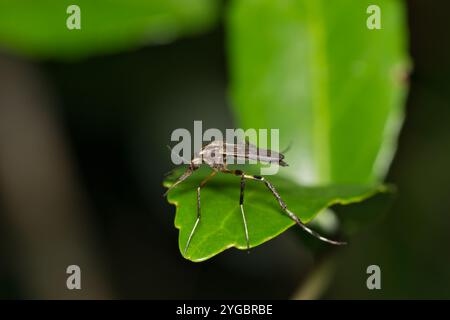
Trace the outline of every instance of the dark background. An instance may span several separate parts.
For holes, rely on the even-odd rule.
[[[233,128],[227,93],[227,78],[223,24],[213,31],[203,35],[179,40],[172,44],[149,47],[120,54],[96,57],[73,62],[35,62],[5,54],[0,54],[0,298],[283,298],[298,297],[298,290],[323,264],[304,247],[293,229],[248,253],[231,249],[204,263],[193,263],[183,259],[178,250],[178,233],[173,224],[175,210],[163,197],[162,177],[172,167],[166,145],[174,128],[191,128],[194,120],[203,120],[204,127]],[[450,162],[450,48],[448,39],[450,6],[444,1],[417,1],[408,1],[410,48],[414,69],[411,75],[406,120],[400,137],[398,150],[387,179],[398,187],[394,202],[383,220],[355,236],[349,245],[327,255],[335,270],[324,293],[311,296],[330,298],[450,298],[450,258],[448,246],[450,242],[450,174],[447,167]],[[71,264],[80,265],[82,272],[82,291],[68,291],[65,285],[66,277],[65,268]],[[372,264],[380,265],[382,274],[382,290],[371,291],[366,288],[366,267]]]

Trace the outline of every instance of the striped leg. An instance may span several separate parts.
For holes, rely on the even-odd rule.
[[[245,178],[245,176],[242,172],[241,176],[240,189],[240,208],[243,220],[244,227],[246,239],[247,246],[247,250],[249,250],[249,237],[247,223],[245,215],[243,206],[244,198]]]
[[[198,225],[200,221],[201,215],[201,190],[207,182],[209,180],[214,176],[216,175],[217,171],[214,171],[209,175],[202,181],[197,189],[197,218],[192,230],[189,236],[184,251],[184,255],[187,251],[193,236]]]
[[[243,206],[244,200],[245,179],[246,178],[244,173],[240,170],[229,170],[224,167],[224,168],[221,169],[221,172],[231,174],[233,174],[241,177],[240,186],[240,201],[239,203],[242,216],[245,234],[246,239],[247,249],[248,250],[250,249],[249,242],[249,237],[247,223],[245,214]]]
[[[304,224],[300,220],[296,215],[287,208],[287,206],[272,183],[271,183],[265,178],[261,176],[251,175],[246,174],[240,170],[233,170],[223,169],[222,172],[226,173],[230,173],[241,177],[241,199],[240,203],[241,207],[241,212],[243,216],[247,239],[248,240],[247,226],[243,209],[243,185],[242,180],[248,179],[263,182],[271,192],[274,196],[278,202],[281,208],[288,216],[292,220],[299,226],[308,233],[322,241],[332,244],[337,245],[343,245],[347,243],[345,242],[336,241],[325,238],[315,231],[309,228]]]
[[[268,188],[275,197],[279,204],[282,209],[289,217],[293,221],[304,230],[313,236],[325,242],[336,245],[342,245],[347,243],[341,242],[328,239],[322,236],[313,230],[312,230],[302,223],[298,217],[287,208],[287,206],[280,196],[278,192],[272,184],[268,180],[261,176],[257,176],[247,175],[243,174],[244,178],[263,182]]]
[[[315,231],[310,229],[304,224],[300,220],[293,212],[289,210],[286,204],[283,200],[275,187],[266,178],[259,176],[254,176],[246,174],[240,170],[226,170],[226,169],[221,172],[227,173],[231,173],[241,177],[241,208],[242,216],[244,219],[244,226],[247,233],[247,224],[245,220],[244,210],[242,205],[244,201],[244,193],[242,183],[243,179],[248,179],[263,182],[274,196],[277,200],[281,208],[288,216],[292,220],[301,228],[307,232],[314,237],[325,242],[337,245],[342,245],[347,243],[344,242],[331,240],[324,237]],[[248,240],[248,233],[247,235],[247,242]],[[248,247],[248,241],[247,244]]]

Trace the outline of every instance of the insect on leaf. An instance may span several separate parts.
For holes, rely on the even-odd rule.
[[[233,247],[243,249],[247,248],[243,222],[239,206],[239,189],[240,179],[236,176],[218,173],[201,191],[201,219],[185,255],[184,250],[190,233],[196,221],[197,199],[196,189],[202,180],[207,176],[211,169],[203,168],[195,172],[190,178],[179,185],[168,194],[168,201],[176,206],[175,226],[179,229],[179,249],[185,258],[197,262],[206,260],[227,249]],[[364,200],[378,192],[386,190],[383,186],[343,185],[333,185],[321,187],[302,187],[286,178],[275,176],[267,177],[276,187],[290,209],[305,223],[309,222],[322,210],[335,204],[347,204]],[[250,247],[255,247],[275,237],[290,227],[295,223],[285,215],[274,198],[265,185],[256,181],[248,181],[246,185],[244,206],[249,233]],[[169,187],[184,172],[185,168],[181,168],[165,181],[164,186]],[[297,232],[305,232],[299,227]]]
[[[366,23],[368,6],[374,3],[368,0],[244,0],[232,0],[227,14],[227,33],[232,103],[238,127],[260,129],[279,129],[281,146],[293,145],[286,158],[289,167],[281,169],[278,175],[269,177],[290,209],[305,223],[311,220],[323,209],[338,202],[344,204],[360,201],[382,189],[381,185],[395,151],[397,135],[402,123],[404,102],[407,91],[406,77],[409,66],[407,51],[404,0],[377,0],[381,10],[381,30],[369,30]],[[202,190],[202,218],[185,257],[194,261],[202,261],[230,247],[246,248],[244,228],[239,210],[239,178],[231,176],[218,175]],[[282,211],[273,197],[264,185],[255,181],[249,181],[246,188],[244,205],[251,247],[256,246],[275,237],[294,224]],[[177,206],[175,225],[180,229],[179,244],[182,252],[196,219],[196,188],[204,176],[198,172],[169,194],[169,202]]]

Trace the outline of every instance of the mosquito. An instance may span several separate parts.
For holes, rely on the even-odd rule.
[[[235,160],[245,161],[252,160],[265,164],[275,164],[284,167],[289,165],[284,161],[285,156],[281,153],[270,150],[259,148],[249,142],[232,144],[218,140],[216,140],[203,147],[191,160],[187,169],[164,194],[164,197],[170,191],[186,179],[203,164],[207,165],[213,170],[207,177],[202,180],[197,188],[197,217],[188,239],[184,251],[185,255],[192,239],[201,219],[201,189],[205,186],[208,181],[218,173],[232,174],[240,177],[240,193],[239,202],[243,223],[247,248],[248,251],[250,246],[247,222],[244,210],[244,191],[247,179],[263,183],[273,195],[284,213],[300,227],[309,234],[322,241],[335,245],[340,245],[347,244],[344,242],[331,240],[326,238],[315,231],[307,227],[287,206],[272,183],[263,176],[247,174],[241,170],[231,170],[227,168],[227,159],[231,158]]]

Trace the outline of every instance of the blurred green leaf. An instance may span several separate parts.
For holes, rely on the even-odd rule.
[[[374,2],[381,8],[381,30],[369,30],[366,26],[368,5],[375,3],[367,0],[248,0],[244,1],[232,1],[228,16],[228,30],[229,58],[231,66],[231,89],[235,114],[243,128],[279,128],[282,147],[292,143],[289,153],[290,167],[283,172],[305,184],[354,183],[373,183],[383,180],[394,153],[398,131],[402,123],[404,102],[407,89],[405,82],[408,70],[405,22],[403,0],[381,0]]]
[[[75,57],[113,52],[137,47],[149,43],[163,43],[171,41],[177,37],[206,30],[216,22],[218,14],[218,1],[204,0],[79,0],[75,1],[61,0],[0,0],[0,46],[16,52],[34,56],[71,58]],[[68,6],[73,4],[79,5],[81,12],[81,30],[69,30],[66,25],[66,21],[69,16],[66,12]]]
[[[201,219],[185,256],[184,251],[190,233],[196,221],[197,199],[196,189],[211,169],[203,168],[196,172],[187,180],[179,185],[168,194],[168,201],[177,206],[175,225],[179,230],[179,248],[184,257],[193,261],[203,261],[231,247],[246,249],[246,242],[243,223],[239,206],[240,178],[230,174],[219,174],[207,183],[201,192]],[[267,178],[273,183],[288,206],[304,223],[309,222],[323,209],[336,204],[347,204],[360,201],[386,189],[382,186],[342,185],[332,185],[321,187],[310,187],[300,186],[286,178],[275,176]],[[244,206],[247,222],[251,247],[255,247],[279,235],[295,223],[284,214],[276,200],[264,184],[254,181],[248,181],[246,185]],[[181,168],[165,181],[164,186],[169,187],[173,182],[185,169]],[[299,228],[297,232],[305,232]]]

